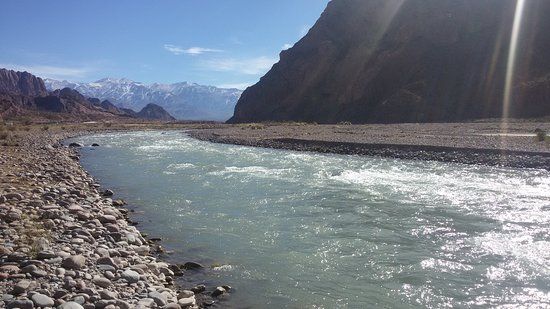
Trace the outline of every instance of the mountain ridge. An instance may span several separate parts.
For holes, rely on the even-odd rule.
[[[48,92],[42,79],[28,72],[19,72],[0,68],[0,119],[10,119],[20,117],[27,117],[63,120],[90,120],[132,118],[167,121],[174,121],[173,117],[162,108],[154,104],[150,104],[139,112],[128,109],[119,108],[106,100],[102,101],[96,98],[87,98],[76,90],[67,87]]]
[[[168,84],[157,83],[147,84],[124,78],[117,78],[107,77],[90,83],[80,83],[50,79],[45,79],[46,87],[50,90],[67,87],[74,89],[89,97],[96,97],[102,100],[108,100],[121,108],[130,108],[138,110],[144,107],[150,102],[154,102],[165,109],[172,115],[179,119],[186,120],[211,120],[224,121],[231,117],[236,103],[242,91],[237,89],[229,89],[200,85],[195,83],[183,82]]]

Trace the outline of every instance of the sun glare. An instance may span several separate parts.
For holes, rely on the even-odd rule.
[[[523,15],[526,2],[525,0],[518,0],[516,6],[510,43],[507,65],[503,106],[502,117],[502,128],[505,134],[508,130],[508,126],[507,123],[510,116],[510,109],[513,99],[513,84],[516,68],[516,61],[518,48],[519,38],[521,30]]]

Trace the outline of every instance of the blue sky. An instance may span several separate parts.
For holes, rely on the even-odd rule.
[[[2,0],[3,15],[0,19],[0,67],[28,71],[39,76],[74,81],[92,81],[105,77],[123,77],[148,83],[168,83],[186,81],[225,87],[234,86],[242,87],[255,83],[278,59],[279,52],[298,41],[316,21],[330,0],[279,0],[275,1],[259,0],[97,0],[90,1],[60,0],[53,1],[35,0]]]

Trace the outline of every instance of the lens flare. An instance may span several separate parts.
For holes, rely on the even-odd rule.
[[[513,84],[516,68],[516,60],[518,49],[519,38],[521,30],[522,22],[526,0],[518,0],[516,6],[509,48],[505,83],[505,87],[502,116],[502,129],[503,133],[508,133],[508,119],[510,116],[510,109],[513,98]]]

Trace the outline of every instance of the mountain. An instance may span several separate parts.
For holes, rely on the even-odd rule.
[[[26,117],[62,120],[91,120],[133,118],[161,120],[170,121],[175,120],[165,110],[153,104],[149,105],[139,113],[129,109],[118,108],[107,100],[102,101],[96,98],[87,98],[74,89],[66,88],[48,92],[42,79],[27,72],[18,72],[4,69],[0,69],[0,119],[11,119],[21,117]]]
[[[4,69],[0,69],[0,119],[5,119],[22,116],[53,114],[66,116],[69,118],[77,117],[87,119],[94,117],[101,117],[109,115],[103,111],[95,108],[86,99],[76,92],[70,89],[59,90],[51,93],[48,92],[42,79],[27,72],[20,72]]]
[[[47,94],[48,92],[42,79],[39,78],[27,72],[18,72],[10,70],[4,69],[0,69],[0,92],[5,93],[10,93],[18,95],[31,96],[38,96]]]
[[[158,105],[152,103],[148,103],[140,112],[137,113],[137,117],[142,119],[153,120],[168,121],[172,121],[177,120],[169,114],[165,109]]]
[[[284,121],[306,121],[324,123],[335,123],[346,121],[357,123],[421,122],[454,121],[502,116],[507,68],[508,56],[517,1],[511,0],[333,0],[308,34],[292,48],[281,53],[279,62],[256,84],[243,93],[229,122]],[[550,1],[544,0],[528,0],[526,4],[519,34],[515,71],[511,85],[512,93],[509,117],[538,117],[550,114],[550,59],[547,55],[550,44]]]
[[[99,98],[103,100],[108,100],[118,106],[138,110],[144,107],[150,102],[154,102],[164,108],[178,119],[193,120],[213,120],[224,121],[232,116],[236,102],[243,91],[236,89],[224,89],[211,86],[205,86],[183,82],[172,84],[154,84],[148,85],[126,79],[105,78],[92,83],[74,83],[66,81],[60,81],[49,79],[45,80],[46,86],[49,90],[53,90],[68,87],[76,90],[86,96]]]

